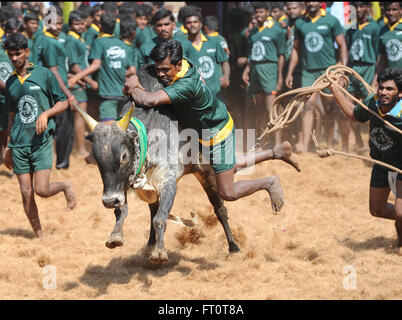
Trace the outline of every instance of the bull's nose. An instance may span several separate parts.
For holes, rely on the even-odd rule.
[[[121,207],[124,203],[124,196],[117,195],[107,196],[104,195],[102,198],[102,201],[105,207],[108,208],[117,208]]]

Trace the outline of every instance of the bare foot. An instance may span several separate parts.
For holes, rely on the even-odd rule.
[[[89,156],[89,153],[85,150],[81,150],[77,152],[77,156],[81,158],[85,158]]]
[[[274,175],[268,178],[270,178],[269,186],[266,189],[268,192],[270,196],[272,209],[274,214],[276,214],[280,211],[284,204],[284,200],[283,191],[280,185],[280,182],[278,177]]]
[[[298,163],[298,162],[292,159],[292,149],[290,144],[287,140],[281,144],[273,148],[273,158],[275,159],[279,159],[293,166],[299,173],[301,170]]]
[[[65,191],[65,195],[67,202],[67,210],[70,211],[74,209],[77,204],[76,200],[72,186],[69,182],[66,182],[67,186]]]
[[[96,160],[95,159],[92,154],[89,154],[85,159],[86,163],[89,164],[97,164]]]

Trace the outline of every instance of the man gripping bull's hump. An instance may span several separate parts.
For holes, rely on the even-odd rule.
[[[170,104],[182,127],[196,130],[199,138],[199,146],[203,156],[207,156],[210,161],[215,173],[217,184],[218,192],[222,199],[228,201],[234,201],[254,193],[260,190],[266,190],[270,195],[273,213],[279,212],[284,203],[283,193],[278,177],[274,175],[259,179],[234,182],[234,174],[240,170],[267,160],[280,159],[293,166],[296,170],[300,171],[298,163],[293,160],[290,142],[285,142],[271,149],[264,150],[248,155],[235,156],[235,128],[233,120],[228,112],[225,104],[214,96],[202,80],[196,68],[191,60],[183,59],[183,50],[179,41],[169,40],[157,44],[151,52],[150,57],[155,63],[155,69],[158,80],[163,84],[164,88],[155,92],[148,92],[141,87],[137,76],[132,76],[126,81],[123,91],[126,95],[131,95],[135,102],[142,106],[155,107]]]

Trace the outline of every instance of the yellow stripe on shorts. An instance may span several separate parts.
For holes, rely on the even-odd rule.
[[[228,112],[229,118],[229,119],[226,125],[212,138],[208,141],[207,141],[200,139],[199,138],[199,142],[203,145],[207,147],[209,146],[213,146],[219,143],[224,140],[224,139],[230,135],[233,129],[233,120],[229,113]]]

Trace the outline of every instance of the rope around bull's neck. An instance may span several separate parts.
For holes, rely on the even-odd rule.
[[[328,68],[325,73],[318,78],[310,87],[305,87],[292,90],[285,93],[279,96],[274,100],[270,113],[270,121],[267,127],[257,140],[257,144],[251,149],[254,150],[261,143],[264,137],[268,134],[281,129],[293,122],[301,112],[306,103],[313,94],[318,92],[322,95],[328,97],[333,97],[333,94],[328,94],[322,91],[332,84],[338,88],[353,101],[361,106],[371,114],[386,124],[400,134],[402,134],[402,130],[396,127],[376,113],[371,110],[361,101],[349,93],[346,89],[350,83],[347,74],[352,75],[361,82],[370,94],[375,93],[375,91],[357,72],[347,66],[339,65],[335,65]],[[380,161],[365,157],[346,153],[330,149],[326,149],[319,146],[314,132],[312,133],[313,139],[318,153],[320,157],[326,157],[337,154],[369,161],[386,167],[402,174],[402,170]],[[278,116],[278,109],[282,104],[280,103],[284,98],[295,95],[287,104],[284,110]],[[345,82],[345,87],[340,86],[337,81],[342,78]]]

